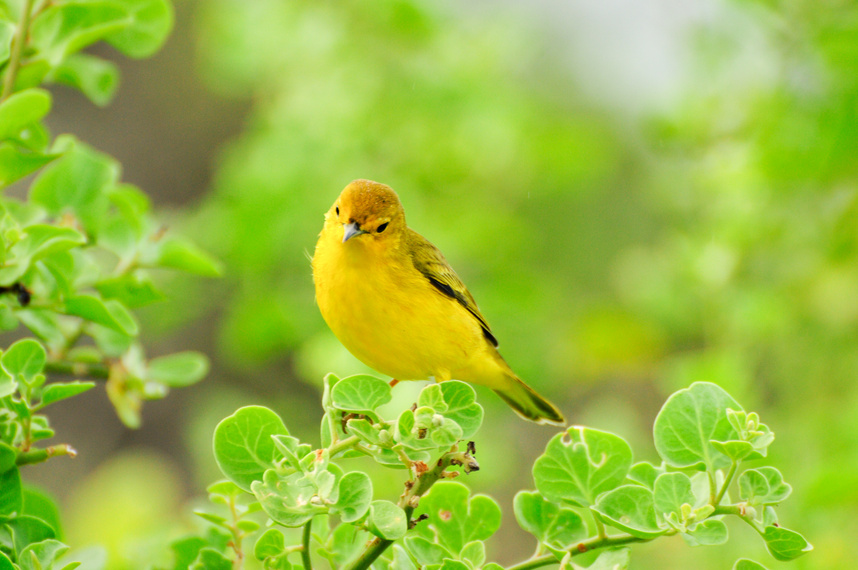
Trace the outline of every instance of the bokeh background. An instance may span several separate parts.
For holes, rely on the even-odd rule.
[[[51,415],[59,434],[81,452],[79,458],[28,468],[26,476],[57,494],[63,502],[68,543],[108,543],[114,569],[170,560],[164,544],[192,524],[191,506],[218,475],[209,444],[215,423],[243,404],[257,403],[277,409],[293,432],[317,442],[321,377],[328,372],[347,375],[367,370],[346,352],[327,329],[314,304],[309,260],[325,211],[350,179],[371,177],[398,190],[411,225],[439,246],[473,292],[515,371],[552,400],[576,423],[616,432],[631,441],[637,459],[655,460],[650,425],[668,394],[697,380],[717,382],[776,431],[771,458],[795,489],[779,515],[817,548],[791,568],[850,568],[858,556],[858,159],[858,5],[852,0],[543,0],[528,2],[225,0],[176,0],[176,31],[155,59],[130,62],[101,47],[97,50],[123,67],[123,84],[110,107],[96,108],[78,94],[57,87],[52,130],[70,132],[122,161],[125,179],[150,192],[164,219],[224,261],[225,277],[210,281],[165,278],[172,300],[143,312],[148,354],[194,349],[208,353],[214,365],[207,381],[145,406],[143,428],[130,432],[117,421],[103,392],[93,391]],[[488,417],[476,445],[483,470],[466,480],[475,491],[492,494],[504,504],[504,525],[490,544],[489,559],[508,564],[528,557],[535,544],[515,523],[510,502],[517,489],[533,488],[529,468],[555,430],[520,422],[490,391],[479,392]],[[689,548],[677,537],[634,548],[634,568],[729,568],[740,554],[778,568],[751,529],[733,525],[728,546]],[[392,409],[408,405],[419,386],[399,385]],[[399,478],[379,473],[391,496],[399,495]]]

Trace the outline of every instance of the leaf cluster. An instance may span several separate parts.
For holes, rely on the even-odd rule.
[[[657,465],[647,462],[634,463],[631,447],[617,435],[577,425],[551,439],[544,452],[532,466],[536,492],[521,492],[515,498],[515,512],[521,526],[536,536],[542,548],[561,560],[577,545],[586,545],[586,550],[679,535],[691,546],[724,544],[729,538],[724,516],[736,515],[758,533],[776,560],[792,560],[813,548],[800,534],[779,525],[774,507],[788,497],[792,490],[776,467],[762,466],[741,470],[744,462],[764,459],[775,436],[754,412],[746,413],[732,397],[714,383],[698,382],[670,396],[654,422],[654,442],[662,461]],[[606,526],[622,531],[620,535],[608,535]],[[739,496],[731,502],[730,488]]]
[[[230,507],[222,515],[214,511],[197,512],[218,529],[209,539],[186,537],[177,543],[195,548],[181,559],[193,561],[187,568],[201,567],[203,557],[217,557],[219,567],[228,568],[243,556],[242,540],[252,538],[254,555],[269,569],[312,568],[314,558],[325,559],[335,569],[362,570],[371,566],[379,570],[499,570],[503,567],[488,561],[485,542],[500,528],[501,508],[492,497],[472,494],[466,485],[454,480],[453,465],[468,473],[479,467],[473,458],[474,439],[484,414],[469,385],[455,381],[425,386],[413,406],[386,420],[391,386],[379,379],[362,374],[340,379],[330,374],[324,380],[323,409],[319,449],[292,436],[280,417],[267,407],[243,407],[217,425],[212,445],[219,467],[228,480],[210,487],[214,502]],[[519,491],[512,505],[519,525],[537,538],[539,546],[531,558],[508,568],[522,570],[553,564],[578,569],[571,559],[592,551],[597,553],[588,568],[627,568],[630,560],[629,545],[679,535],[691,546],[721,545],[729,539],[724,517],[736,516],[758,533],[775,560],[792,560],[813,548],[800,534],[779,525],[775,509],[792,491],[775,466],[761,465],[775,436],[754,412],[745,412],[731,396],[714,384],[699,382],[670,396],[654,422],[654,439],[662,463],[636,462],[629,444],[619,435],[576,425],[553,437],[533,465],[534,491]],[[377,498],[371,477],[359,469],[347,471],[346,462],[366,455],[387,468],[407,471],[398,503]],[[734,568],[764,568],[760,563],[742,558]]]
[[[149,199],[141,189],[122,181],[119,162],[68,134],[54,137],[44,123],[52,105],[52,95],[41,85],[63,84],[79,90],[99,106],[109,102],[119,81],[115,64],[81,51],[102,40],[131,58],[148,57],[161,46],[172,26],[172,7],[168,0],[0,0],[0,191],[32,175],[25,199],[0,194],[0,332],[27,337],[0,351],[0,569],[72,569],[81,563],[60,560],[69,547],[63,545],[58,513],[52,499],[22,483],[20,467],[61,455],[75,455],[70,444],[41,445],[55,434],[44,411],[47,406],[85,392],[95,385],[93,381],[57,381],[55,376],[80,377],[106,381],[106,390],[120,418],[130,427],[139,426],[142,401],[165,396],[170,388],[187,386],[200,380],[207,373],[208,359],[196,352],[181,352],[147,360],[139,340],[140,328],[135,310],[166,298],[154,279],[154,270],[174,269],[211,277],[220,273],[219,264],[192,243],[169,232],[152,215]]]

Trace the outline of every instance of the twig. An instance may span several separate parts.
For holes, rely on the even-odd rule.
[[[8,96],[12,94],[20,65],[20,58],[29,33],[30,17],[32,9],[33,0],[25,0],[22,10],[21,20],[11,47],[11,51],[10,58],[0,100],[5,100]]]
[[[304,570],[312,570],[310,552],[310,543],[312,531],[312,517],[304,526],[302,541],[301,559],[303,564]]]
[[[18,454],[16,461],[17,466],[36,463],[43,462],[52,457],[56,456],[67,455],[74,458],[78,452],[68,444],[60,444],[41,449],[32,449]]]
[[[444,478],[446,469],[452,465],[464,465],[466,469],[477,470],[479,467],[474,459],[461,452],[451,451],[442,456],[438,461],[435,467],[419,475],[413,483],[400,498],[398,505],[404,510],[409,527],[412,521],[412,516],[418,500],[422,496],[439,480]],[[394,541],[376,537],[368,545],[365,551],[348,570],[366,570]],[[467,461],[462,460],[467,457]]]
[[[739,463],[738,461],[733,460],[730,468],[728,472],[721,488],[711,504],[714,507],[718,507],[718,506],[726,493],[736,473]]]
[[[85,377],[102,380],[106,380],[109,376],[110,369],[108,365],[104,363],[90,363],[74,362],[63,360],[53,360],[46,363],[44,369],[45,373],[50,373],[70,376]]]
[[[580,542],[573,546],[567,553],[569,557],[577,556],[593,550],[639,542],[650,542],[652,538],[647,539],[636,537],[631,535],[623,534],[624,535],[608,536],[603,538],[597,537]],[[556,564],[559,562],[553,553],[531,558],[525,561],[509,567],[505,570],[530,570],[552,564]],[[668,532],[667,535],[675,533]]]

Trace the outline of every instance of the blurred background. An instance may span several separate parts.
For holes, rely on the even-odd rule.
[[[112,105],[97,109],[77,93],[57,88],[53,132],[69,131],[121,161],[125,179],[149,192],[164,219],[225,262],[225,277],[211,281],[169,278],[170,302],[144,309],[144,342],[150,355],[185,349],[203,350],[214,362],[207,381],[144,407],[144,427],[132,433],[118,422],[102,390],[91,392],[50,416],[62,438],[80,450],[80,457],[27,468],[26,476],[57,494],[64,504],[67,543],[108,543],[115,568],[136,568],[170,554],[163,544],[191,524],[190,506],[218,476],[210,450],[215,423],[243,404],[263,404],[280,412],[292,432],[317,443],[321,378],[329,371],[342,376],[367,371],[338,344],[317,313],[309,261],[326,209],[352,178],[378,179],[399,191],[410,225],[438,245],[472,291],[501,344],[501,352],[521,377],[558,404],[572,422],[615,432],[630,440],[637,459],[655,460],[650,426],[668,394],[699,379],[719,383],[749,410],[756,410],[777,435],[771,459],[795,490],[780,510],[781,520],[807,537],[816,548],[790,568],[848,568],[858,553],[858,251],[858,6],[852,0],[542,0],[531,2],[392,0],[344,3],[290,0],[176,0],[176,27],[165,49],[152,60],[131,61],[97,48],[122,66],[123,82]],[[504,526],[490,544],[489,559],[508,564],[528,557],[535,544],[515,523],[510,501],[517,490],[533,487],[529,468],[555,430],[521,422],[489,391],[477,395],[488,416],[476,444],[482,470],[466,479],[472,489],[498,497],[504,508]],[[759,538],[747,527],[733,526],[728,546],[689,548],[677,537],[633,549],[634,568],[729,568],[740,554],[774,567]],[[391,411],[408,406],[421,386],[399,384]],[[399,473],[388,476],[391,499],[400,493]]]

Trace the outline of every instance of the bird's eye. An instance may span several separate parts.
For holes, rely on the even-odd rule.
[[[389,223],[390,222],[386,222],[378,226],[377,231],[379,233],[383,232],[387,227]]]
[[[335,209],[336,215],[339,216],[340,212],[338,205]]]

